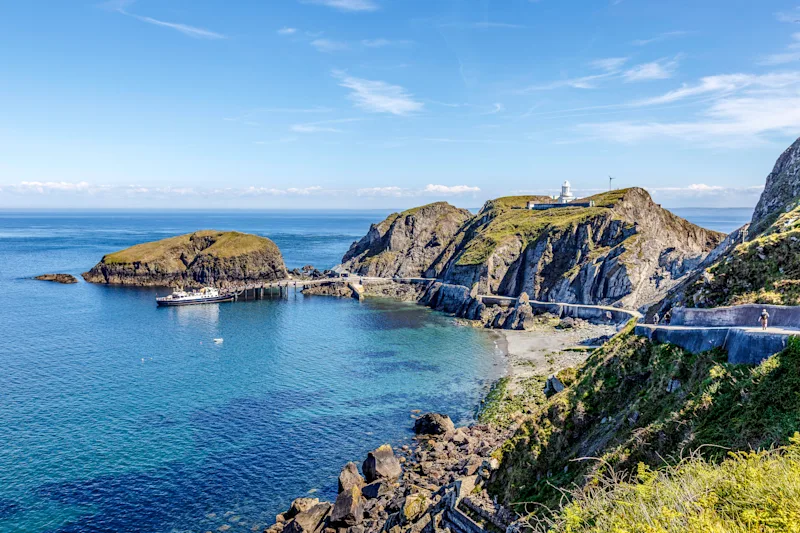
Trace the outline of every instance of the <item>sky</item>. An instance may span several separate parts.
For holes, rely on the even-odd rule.
[[[577,195],[590,195],[614,187],[642,186],[667,207],[753,207],[777,158],[800,134],[800,6],[797,1],[675,0],[150,0],[96,2],[73,0],[0,1],[0,207],[345,208],[404,208],[442,199],[463,207],[479,207],[486,199],[515,194],[555,194],[567,179]]]

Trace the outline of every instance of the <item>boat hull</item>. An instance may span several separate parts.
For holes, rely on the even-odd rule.
[[[196,305],[226,302],[230,302],[234,300],[234,295],[225,295],[200,299],[186,300],[157,300],[157,305],[160,307],[166,307],[181,306]]]

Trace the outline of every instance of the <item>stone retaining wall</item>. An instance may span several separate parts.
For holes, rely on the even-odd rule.
[[[677,307],[672,310],[672,316],[671,325],[717,327],[759,327],[759,319],[762,309],[766,309],[770,315],[769,326],[782,327],[800,328],[800,307],[795,307],[772,305],[746,304],[747,305],[713,308],[689,308]]]
[[[786,346],[790,335],[772,332],[731,327],[706,327],[702,326],[692,327],[669,328],[646,324],[638,324],[634,330],[637,335],[644,336],[656,343],[667,343],[675,345],[693,353],[698,353],[715,348],[725,349],[728,353],[728,362],[734,364],[742,364],[757,365],[770,356],[783,350]]]

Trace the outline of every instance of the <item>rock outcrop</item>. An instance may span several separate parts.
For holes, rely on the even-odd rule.
[[[379,224],[373,224],[365,237],[353,244],[343,258],[342,265],[345,269],[361,275],[383,277],[438,277],[439,271],[430,268],[435,264],[440,264],[440,256],[445,253],[455,234],[472,215],[469,211],[456,208],[445,202],[438,202],[391,215]]]
[[[800,137],[791,146],[784,151],[778,159],[772,171],[767,177],[764,190],[754,211],[749,232],[749,237],[754,237],[769,228],[781,214],[797,207],[800,196]]]
[[[435,308],[471,317],[482,311],[476,307],[465,313],[463,307],[474,304],[474,294],[495,294],[515,297],[527,292],[531,299],[572,303],[614,305],[637,308],[658,301],[675,285],[700,264],[723,239],[723,234],[701,228],[678,217],[654,203],[647,192],[638,187],[600,194],[580,201],[594,203],[593,207],[568,206],[541,210],[527,210],[524,205],[537,197],[507,197],[487,202],[478,214],[465,220],[457,231],[438,232],[434,251],[421,253],[430,247],[429,232],[400,231],[396,228],[409,226],[400,214],[370,228],[370,233],[345,255],[342,265],[357,272],[376,275],[419,275],[438,279],[442,284],[426,296]],[[442,204],[433,204],[418,210],[415,220],[419,220],[424,209]],[[444,242],[442,236],[452,233],[450,241]],[[430,221],[425,226],[432,226],[436,217],[427,217]],[[450,217],[451,223],[461,217]]]
[[[78,283],[78,280],[73,276],[69,274],[58,273],[54,274],[45,274],[37,276],[33,279],[44,281],[46,281],[64,284],[73,284]]]
[[[362,470],[367,482],[371,483],[379,479],[396,480],[402,475],[402,468],[390,445],[386,444],[369,453],[362,466]]]
[[[98,283],[147,286],[212,286],[223,287],[234,284],[253,282],[267,282],[286,278],[287,272],[280,251],[272,241],[264,237],[230,231],[205,230],[147,243],[141,244],[104,256],[100,263],[82,275],[87,282]]]
[[[750,225],[731,234],[720,248],[709,256],[692,277],[674,290],[655,309],[662,312],[672,306],[711,307],[752,303],[794,305],[800,304],[800,138],[794,144],[781,154],[769,176]]]
[[[439,413],[427,413],[415,421],[414,428],[414,432],[419,435],[445,435],[455,431],[455,427],[452,421],[448,415]]]
[[[266,529],[265,533],[293,533],[301,531],[311,533],[370,533],[374,532],[413,533],[443,531],[461,531],[457,524],[469,522],[468,516],[479,517],[489,531],[505,531],[515,517],[515,513],[499,504],[486,493],[486,485],[501,465],[494,456],[504,440],[512,434],[516,425],[504,428],[486,425],[473,425],[442,433],[417,436],[417,445],[402,446],[398,458],[388,444],[370,453],[364,464],[367,480],[379,477],[359,490],[357,484],[351,483],[357,474],[352,462],[343,468],[344,485],[351,485],[342,491],[343,480],[340,475],[340,490],[333,505],[306,498],[295,500],[289,510],[277,516],[275,524]],[[382,462],[394,465],[388,472],[379,467],[375,473],[370,473],[370,462],[379,456]],[[423,419],[450,420],[444,416],[422,415]],[[398,477],[401,460],[405,467],[402,477]]]

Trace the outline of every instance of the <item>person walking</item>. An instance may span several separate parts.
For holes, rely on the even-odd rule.
[[[659,317],[658,313],[654,313],[653,318],[653,323],[654,325],[658,325],[659,323]]]
[[[759,321],[762,327],[762,330],[766,330],[768,326],[769,314],[765,308],[763,308],[759,318]]]
[[[669,310],[664,314],[663,319],[663,321],[666,326],[670,325],[671,319],[671,311]]]

